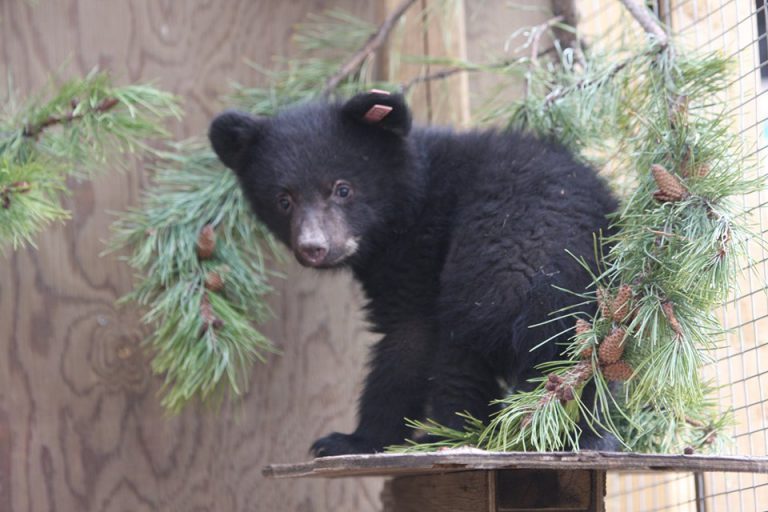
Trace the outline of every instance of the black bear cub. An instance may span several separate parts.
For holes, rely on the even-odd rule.
[[[370,368],[359,404],[359,425],[352,434],[332,433],[314,442],[312,452],[319,456],[381,451],[387,445],[400,443],[411,434],[403,418],[429,418],[459,429],[464,422],[455,412],[464,410],[485,421],[492,411],[488,403],[512,389],[524,389],[539,363],[559,357],[559,338],[531,351],[537,344],[568,327],[552,323],[530,328],[552,317],[548,314],[577,301],[572,295],[556,290],[554,286],[582,292],[590,278],[566,250],[594,265],[593,233],[606,228],[606,214],[616,207],[610,193],[592,169],[575,161],[565,149],[520,133],[493,130],[456,133],[446,129],[411,128],[411,114],[402,96],[375,90],[355,96],[344,103],[312,103],[290,108],[269,119],[232,111],[221,113],[212,123],[208,137],[222,162],[236,173],[257,217],[293,251],[300,264],[319,269],[349,267],[367,295],[366,311],[373,330],[384,335],[372,350]]]

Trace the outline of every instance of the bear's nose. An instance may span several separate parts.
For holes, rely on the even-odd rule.
[[[316,265],[322,262],[327,254],[328,250],[327,246],[322,245],[315,243],[300,244],[299,251],[304,259],[308,264]]]

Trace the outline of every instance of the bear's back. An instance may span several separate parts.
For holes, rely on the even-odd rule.
[[[453,209],[450,217],[474,213],[482,217],[502,216],[507,221],[549,223],[552,230],[561,231],[568,239],[572,235],[583,236],[584,229],[590,232],[608,227],[605,216],[616,208],[617,204],[605,184],[591,167],[579,162],[562,146],[511,130],[487,130],[458,133],[445,129],[426,128],[413,130],[412,137],[418,152],[423,155],[428,184],[428,202],[438,201]]]

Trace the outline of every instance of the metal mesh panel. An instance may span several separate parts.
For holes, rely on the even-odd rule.
[[[722,52],[733,60],[733,80],[723,100],[746,149],[745,153],[756,173],[765,174],[768,143],[768,11],[765,0],[663,0],[656,2],[655,10],[660,19],[670,27],[683,47]],[[716,362],[704,370],[720,385],[719,398],[723,408],[733,408],[736,421],[732,433],[735,443],[732,452],[742,455],[766,455],[768,448],[768,304],[764,279],[768,269],[768,251],[757,242],[749,246],[750,261],[736,291],[720,313],[723,325],[730,330],[715,355]],[[768,475],[711,473],[701,475],[670,473],[664,474],[621,474],[609,476],[606,504],[608,511],[768,511]],[[581,14],[580,26],[589,34],[601,34],[610,29],[601,44],[616,44],[624,28],[630,28],[630,37],[643,37],[617,0],[579,0],[577,4]],[[764,237],[768,230],[768,192],[763,191],[743,198],[744,205],[751,213],[754,226]]]

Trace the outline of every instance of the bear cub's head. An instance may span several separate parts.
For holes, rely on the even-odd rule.
[[[375,90],[352,97],[345,103],[311,103],[289,108],[272,117],[263,118],[236,111],[226,111],[216,117],[210,126],[209,137],[214,150],[222,162],[236,173],[246,196],[256,214],[278,238],[290,247],[301,265],[319,268],[337,267],[368,250],[378,234],[387,231],[400,215],[412,206],[415,180],[410,176],[413,157],[407,137],[411,126],[411,115],[401,95]]]

